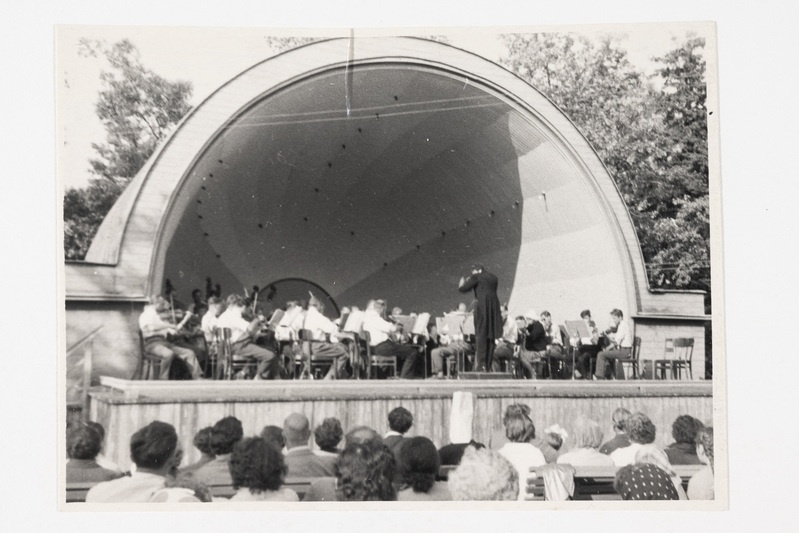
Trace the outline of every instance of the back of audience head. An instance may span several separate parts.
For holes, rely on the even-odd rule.
[[[701,421],[689,415],[680,415],[674,420],[672,427],[672,435],[675,441],[674,442],[695,445],[696,434],[698,430],[704,427]]]
[[[626,429],[625,425],[627,420],[632,416],[630,411],[624,408],[617,408],[614,412],[612,416],[612,420],[614,429],[617,433],[626,433]]]
[[[380,434],[375,430],[366,426],[357,426],[351,429],[345,436],[345,446],[357,443],[375,442],[383,445],[383,440]]]
[[[505,427],[505,432],[506,436],[510,442],[519,443],[526,443],[532,441],[535,437],[535,428],[531,419],[525,415],[519,415],[508,418]]]
[[[413,416],[408,410],[403,407],[398,407],[389,412],[388,419],[390,429],[404,435],[413,425]]]
[[[557,451],[559,451],[568,436],[566,430],[557,424],[555,424],[545,429],[546,440],[550,447]]]
[[[306,416],[300,413],[292,413],[284,420],[283,433],[286,443],[286,448],[290,449],[295,447],[308,445],[311,433],[309,420]]]
[[[193,438],[193,444],[204,456],[211,457],[215,456],[212,445],[212,441],[213,427],[209,426],[198,431]]]
[[[392,482],[395,478],[396,468],[394,455],[389,448],[380,442],[372,440],[361,443],[354,443],[348,444],[339,456],[336,465],[337,484],[343,501],[391,501],[396,500],[396,490]]]
[[[649,444],[654,442],[656,434],[656,428],[647,415],[639,412],[632,415],[624,424],[627,435],[631,441],[640,444]]]
[[[677,500],[679,496],[668,473],[653,463],[636,463],[621,467],[616,473],[613,484],[614,488],[623,500]],[[642,478],[645,482],[641,483]]]
[[[652,464],[659,467],[671,476],[675,476],[676,474],[673,467],[670,462],[667,455],[662,450],[651,444],[643,445],[636,453],[635,458],[635,463],[640,464]]]
[[[441,464],[437,449],[432,441],[425,437],[417,436],[408,439],[399,449],[398,465],[403,484],[411,488],[416,492],[427,493],[433,486]]]
[[[697,431],[696,438],[696,443],[697,455],[701,461],[705,462],[714,470],[714,433],[712,427],[703,427]]]
[[[286,444],[282,427],[271,425],[266,425],[261,432],[260,437],[273,446],[279,451],[282,451]]]
[[[574,422],[572,428],[574,444],[574,448],[591,448],[598,449],[602,444],[604,435],[600,425],[593,420],[580,416]]]
[[[320,449],[327,451],[334,451],[343,438],[343,430],[340,421],[336,418],[331,418],[323,419],[323,422],[314,429],[315,442]]]
[[[464,501],[472,500],[485,501],[516,500],[518,496],[519,486],[518,473],[508,460],[498,453],[487,448],[477,449],[469,445],[465,450],[459,466],[449,474],[448,487],[453,500]]]
[[[182,458],[182,453],[179,447],[177,433],[172,425],[158,421],[154,421],[133,434],[130,443],[130,456],[139,471],[146,470],[163,474],[168,474],[179,465]]]
[[[101,443],[105,440],[105,429],[103,425],[98,422],[94,421],[86,421],[85,425],[93,429],[100,435]]]
[[[67,453],[70,458],[80,460],[94,460],[100,452],[102,447],[102,439],[101,434],[92,427],[88,425],[82,425],[76,427],[69,431],[67,438]]]
[[[503,418],[503,425],[507,425],[508,420],[513,417],[518,416],[525,416],[530,417],[531,410],[529,406],[525,404],[510,404],[506,409]]]
[[[243,430],[241,422],[236,418],[231,415],[220,420],[212,427],[211,438],[211,449],[215,455],[223,455],[231,453],[235,444],[243,438]]]
[[[229,463],[229,468],[234,489],[246,487],[254,494],[268,490],[275,491],[280,488],[288,471],[282,454],[271,444],[259,437],[249,437],[242,440],[235,445]]]

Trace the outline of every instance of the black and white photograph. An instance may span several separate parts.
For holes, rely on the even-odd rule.
[[[671,500],[674,509],[724,509],[727,505],[724,323],[721,254],[715,24],[699,23],[379,30],[60,26],[56,28],[58,178],[63,194],[64,357],[60,362],[63,427],[61,509],[102,510],[104,504],[184,504],[298,510],[348,509],[355,502],[410,502],[422,509],[458,508],[456,502],[506,502],[507,509],[591,508],[622,500],[624,509],[652,509],[638,500]]]

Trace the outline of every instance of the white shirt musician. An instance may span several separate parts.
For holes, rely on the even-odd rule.
[[[632,337],[629,329],[623,318],[623,314],[621,310],[617,309],[613,309],[610,314],[613,325],[607,335],[612,344],[598,354],[595,379],[605,379],[606,375],[608,362],[612,361],[615,368],[616,379],[625,379],[623,365],[616,364],[616,361],[632,360]]]
[[[161,358],[162,362],[160,366],[161,370],[159,378],[164,380],[169,379],[169,372],[172,359],[177,356],[187,364],[194,379],[199,378],[202,374],[195,352],[190,349],[180,346],[173,342],[170,337],[176,335],[179,330],[191,317],[191,313],[186,313],[182,322],[176,326],[162,318],[161,314],[169,312],[170,306],[162,296],[152,297],[152,304],[146,305],[139,319],[139,327],[142,333],[144,352]]]

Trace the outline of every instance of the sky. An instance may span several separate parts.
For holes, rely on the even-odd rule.
[[[102,58],[86,57],[79,54],[81,38],[106,41],[109,45],[126,37],[139,49],[142,65],[170,81],[184,80],[193,83],[191,103],[194,107],[226,81],[273,54],[266,42],[267,35],[347,36],[348,30],[279,30],[260,28],[214,28],[146,26],[59,26],[56,31],[56,64],[55,75],[57,99],[58,163],[58,177],[64,188],[85,186],[93,176],[89,171],[89,159],[96,157],[91,143],[104,143],[105,133],[94,109],[98,93],[101,89],[100,72],[106,67]],[[574,26],[557,28],[583,34],[594,41],[611,34],[627,52],[630,60],[636,67],[647,74],[654,73],[653,57],[661,56],[684,40],[689,35],[703,32],[708,26],[660,23],[660,24]],[[499,39],[500,33],[542,31],[554,31],[553,27],[505,27],[501,28],[430,28],[402,30],[403,35],[445,35],[454,46],[468,50],[496,62],[506,50]],[[384,30],[355,29],[355,37],[388,33]]]

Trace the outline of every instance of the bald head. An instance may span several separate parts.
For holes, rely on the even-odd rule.
[[[382,443],[382,438],[379,433],[373,429],[366,426],[361,426],[354,428],[347,433],[345,437],[345,445],[356,444],[365,444],[369,442],[373,442]]]
[[[309,420],[306,416],[300,413],[292,413],[284,420],[283,432],[286,443],[286,448],[289,449],[299,446],[304,446],[308,444],[311,433]]]

